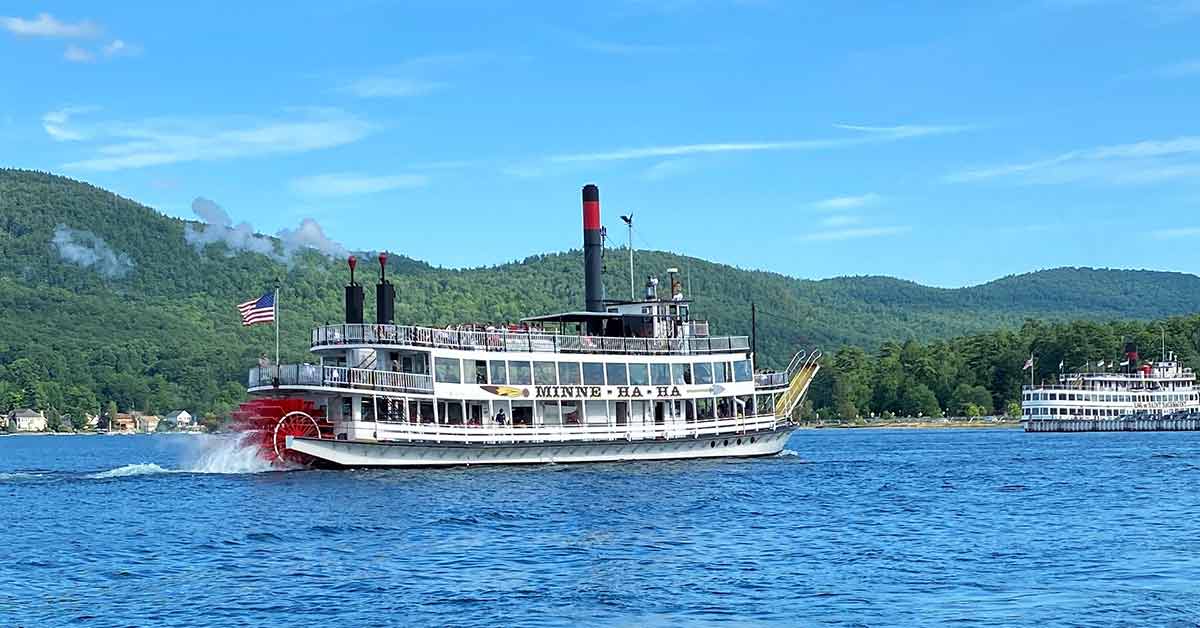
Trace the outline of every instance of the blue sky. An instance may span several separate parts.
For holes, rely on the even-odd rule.
[[[0,164],[58,172],[116,191],[172,215],[191,218],[196,197],[214,200],[235,221],[269,234],[306,224],[351,249],[389,249],[445,266],[487,265],[580,245],[579,189],[590,181],[599,184],[605,224],[619,246],[625,237],[617,214],[635,212],[635,244],[806,278],[882,273],[940,286],[966,285],[1045,267],[1072,265],[1197,271],[1200,257],[1200,0],[1018,0],[1002,3],[876,3],[686,0],[575,3],[373,2],[345,0],[334,3],[4,3],[0,11]]]

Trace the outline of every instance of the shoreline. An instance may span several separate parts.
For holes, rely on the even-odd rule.
[[[1021,425],[1020,421],[989,422],[977,421],[964,421],[944,422],[911,420],[905,421],[862,423],[800,425],[801,429],[935,429],[1020,429]]]

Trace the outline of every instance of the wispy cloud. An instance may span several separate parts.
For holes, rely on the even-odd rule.
[[[1001,178],[1018,178],[1027,183],[1061,183],[1089,179],[1100,179],[1115,183],[1146,183],[1193,176],[1200,164],[1179,160],[1193,157],[1200,152],[1200,136],[1182,136],[1167,140],[1154,140],[1074,150],[1040,160],[963,170],[946,175],[942,180],[953,183],[973,182]]]
[[[101,32],[100,27],[94,23],[87,20],[71,23],[60,21],[48,13],[41,13],[31,20],[19,17],[0,16],[0,28],[19,36],[59,38],[78,38],[95,36]]]
[[[873,193],[868,193],[863,195],[851,196],[842,196],[826,199],[812,203],[815,208],[826,210],[843,210],[857,208],[872,204],[880,200],[880,196]]]
[[[1179,227],[1177,228],[1171,228],[1152,231],[1151,236],[1158,239],[1168,239],[1191,238],[1200,237],[1200,227]]]
[[[82,129],[74,129],[69,126],[70,120],[72,116],[96,111],[96,107],[84,106],[75,106],[49,112],[43,115],[42,120],[43,128],[50,137],[57,141],[76,141],[85,140],[87,136]]]
[[[276,119],[157,118],[131,122],[114,121],[83,125],[57,111],[43,117],[44,128],[54,139],[93,140],[100,142],[87,158],[64,164],[65,169],[101,171],[113,171],[184,162],[222,160],[276,154],[299,153],[353,143],[368,135],[373,127],[364,120],[336,109],[295,109]]]
[[[127,42],[121,39],[115,39],[103,46],[101,50],[105,57],[137,56],[143,51],[140,45]]]
[[[899,235],[912,231],[910,226],[881,226],[879,227],[859,227],[827,229],[802,235],[798,238],[803,241],[836,241]]]
[[[365,99],[414,97],[424,95],[447,88],[451,85],[443,77],[461,66],[484,59],[485,55],[473,53],[433,55],[416,57],[390,67],[384,68],[345,82],[337,87],[337,91]]]
[[[836,125],[840,128],[859,131],[858,135],[847,137],[823,139],[682,144],[619,149],[610,151],[553,155],[546,160],[552,163],[599,162],[650,158],[737,152],[792,151],[820,150],[887,142],[924,136],[960,132],[970,128],[963,126],[921,126],[865,127],[845,125]]]
[[[853,225],[860,224],[863,220],[861,216],[846,214],[840,214],[823,218],[820,222],[821,226],[827,228],[844,228]]]
[[[669,159],[658,162],[646,169],[643,174],[643,178],[649,181],[660,181],[686,173],[694,169],[697,166],[695,160],[686,158],[677,158],[675,159]]]
[[[63,57],[65,60],[77,63],[88,63],[95,60],[95,55],[88,50],[73,44],[67,47],[64,51]]]
[[[417,174],[404,174],[375,176],[358,173],[329,173],[292,179],[290,186],[294,192],[307,196],[332,197],[371,194],[395,189],[419,187],[428,184],[428,176]]]

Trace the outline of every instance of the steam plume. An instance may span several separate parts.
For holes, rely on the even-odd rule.
[[[242,251],[261,254],[281,262],[290,263],[292,257],[301,249],[312,249],[328,256],[339,256],[345,253],[344,247],[327,236],[319,224],[312,218],[304,218],[295,229],[281,229],[276,235],[278,247],[273,239],[256,233],[251,224],[243,221],[235,225],[225,210],[211,200],[199,196],[192,202],[192,210],[204,224],[200,226],[189,224],[185,227],[185,240],[201,253],[209,244],[224,242],[231,252]]]
[[[135,263],[127,254],[115,251],[100,237],[91,232],[72,229],[60,224],[56,228],[51,242],[62,259],[86,268],[91,268],[107,278],[122,278],[134,269]]]

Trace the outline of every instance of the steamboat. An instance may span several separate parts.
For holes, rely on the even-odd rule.
[[[1102,371],[1062,374],[1056,383],[1025,386],[1022,395],[1023,423],[1026,431],[1130,431],[1191,430],[1200,428],[1200,391],[1196,387],[1196,376],[1192,369],[1183,366],[1173,352],[1168,352],[1164,338],[1161,360],[1140,362],[1136,345],[1128,343],[1125,348],[1125,358],[1117,372]]]
[[[374,324],[363,322],[363,287],[354,280],[355,258],[349,259],[350,281],[345,288],[345,324],[319,326],[310,333],[314,364],[260,366],[249,371],[248,391],[254,398],[239,410],[238,419],[256,426],[268,458],[326,467],[424,467],[493,464],[563,463],[763,456],[780,453],[796,425],[791,418],[820,368],[818,351],[799,351],[783,371],[756,370],[753,337],[710,335],[709,322],[693,317],[677,269],[668,269],[668,290],[660,296],[657,277],[648,276],[643,297],[626,301],[604,299],[602,280],[603,235],[598,188],[589,184],[582,189],[585,309],[531,317],[511,325],[466,325],[441,328],[394,324],[395,287],[386,277],[386,256],[381,255]]]

